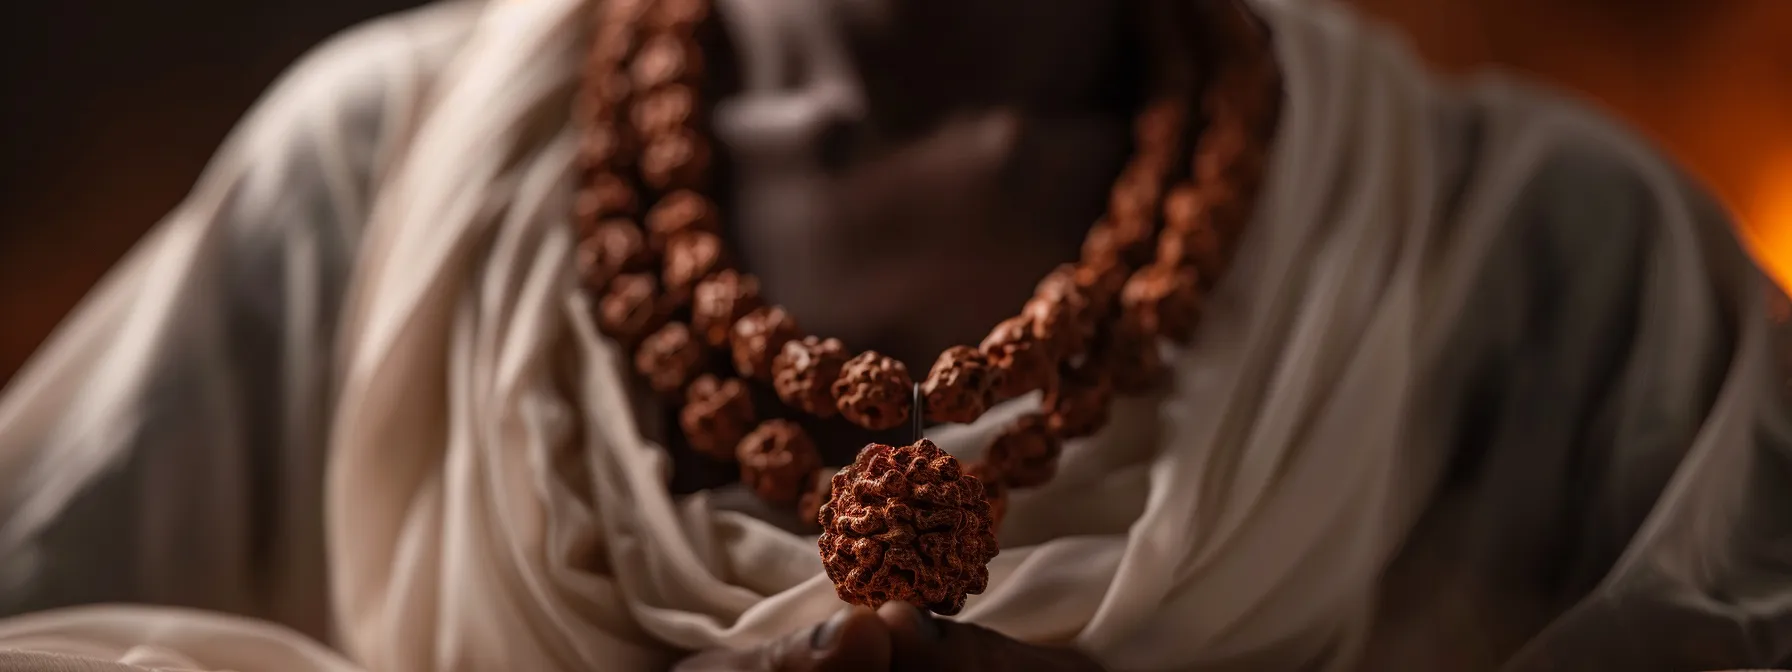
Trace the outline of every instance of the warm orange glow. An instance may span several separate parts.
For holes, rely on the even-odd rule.
[[[1792,288],[1792,155],[1787,155],[1775,163],[1759,191],[1758,203],[1744,213],[1744,217],[1751,222],[1757,255],[1763,265],[1784,287]]]
[[[1405,29],[1422,55],[1448,70],[1469,71],[1494,62],[1582,92],[1651,137],[1711,188],[1740,217],[1738,236],[1749,242],[1759,263],[1784,286],[1792,290],[1792,75],[1792,0],[1659,0],[1640,13],[1634,3],[1597,0],[1352,0],[1359,6]]]

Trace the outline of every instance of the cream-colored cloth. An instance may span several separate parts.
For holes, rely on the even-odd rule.
[[[325,208],[328,221],[365,223],[336,324],[316,278],[286,278],[284,375],[287,433],[275,439],[237,427],[196,427],[185,468],[231,470],[256,440],[276,440],[302,482],[307,451],[328,448],[321,509],[330,601],[344,661],[293,632],[239,618],[145,608],[90,608],[0,620],[0,646],[118,660],[153,650],[172,667],[243,672],[660,669],[686,650],[754,644],[824,618],[839,608],[812,542],[722,506],[727,491],[675,499],[667,494],[668,458],[636,428],[616,351],[595,333],[572,271],[573,234],[567,220],[575,139],[566,122],[587,10],[581,0],[533,0],[437,8],[337,45],[268,101],[194,195],[93,297],[0,403],[0,492],[9,493],[0,548],[19,549],[131,446],[139,394],[157,382],[152,355],[208,315],[174,309],[223,279],[234,209]],[[1473,313],[1485,262],[1531,179],[1567,139],[1590,138],[1628,149],[1633,142],[1577,114],[1514,113],[1494,103],[1498,144],[1460,166],[1468,149],[1441,144],[1436,110],[1459,95],[1432,84],[1391,40],[1330,5],[1262,3],[1274,29],[1290,95],[1259,213],[1192,349],[1174,353],[1175,383],[1166,395],[1124,403],[1107,432],[1068,446],[1059,479],[1014,498],[989,587],[960,617],[1026,640],[1076,644],[1116,670],[1350,668],[1370,641],[1381,574],[1433,497],[1469,396],[1458,325]],[[240,542],[218,559],[220,575],[171,567],[148,580],[193,579],[223,607],[286,620],[278,607],[324,586],[317,572],[245,576]],[[321,178],[245,172],[295,128],[323,149],[364,157],[377,188],[366,194],[335,180],[328,153]],[[226,474],[201,484],[204,518],[174,538],[249,534],[246,484]],[[1738,364],[1698,441],[1733,439],[1768,369]],[[1693,227],[1678,178],[1640,148],[1624,152],[1673,232]],[[281,110],[316,110],[331,81],[381,86],[382,114],[294,120]],[[1005,421],[1038,401],[1026,397],[969,426],[941,428],[933,438],[959,455],[972,455]],[[326,182],[327,205],[282,202],[280,177]],[[1767,361],[1763,330],[1739,335],[1738,361]],[[243,382],[220,383],[211,420],[224,422]],[[308,338],[333,342],[334,380],[323,377]],[[378,77],[333,75],[363,63],[409,64]],[[306,530],[304,485],[290,488],[293,530]],[[316,241],[285,240],[282,255],[317,254]],[[1491,83],[1476,94],[1495,100],[1518,95]],[[1669,262],[1670,272],[1697,275],[1698,261]],[[117,559],[152,566],[174,556]]]

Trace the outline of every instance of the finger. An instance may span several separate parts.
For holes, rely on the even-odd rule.
[[[941,643],[942,635],[940,621],[924,610],[899,601],[883,604],[876,612],[887,632],[891,645],[891,666],[893,670],[903,671],[936,670],[943,672],[974,669],[967,661],[950,661]]]
[[[855,671],[884,672],[890,668],[891,645],[887,629],[873,611],[864,607],[852,607],[838,613],[809,631],[808,637],[789,640],[774,669],[784,672],[851,672]]]
[[[887,629],[891,647],[891,669],[897,672],[929,670],[995,672],[1100,672],[1101,666],[1085,655],[1072,649],[1034,645],[1015,640],[983,627],[934,617],[924,610],[902,603],[887,603],[876,612]]]
[[[872,610],[857,607],[840,611],[826,621],[754,648],[705,652],[686,659],[674,667],[675,672],[845,672],[861,670],[881,672],[889,669],[890,643],[884,626]]]

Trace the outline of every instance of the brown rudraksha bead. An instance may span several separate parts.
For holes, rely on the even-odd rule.
[[[1081,288],[1092,312],[1098,316],[1105,316],[1113,312],[1129,275],[1127,267],[1117,264],[1096,264],[1080,263],[1076,266],[1074,277],[1077,286]]]
[[[637,207],[636,192],[620,177],[611,173],[599,173],[591,178],[575,199],[575,215],[581,228],[588,228],[607,218],[633,215]]]
[[[1143,268],[1132,276],[1122,293],[1122,306],[1138,321],[1138,325],[1145,333],[1160,336],[1181,343],[1190,338],[1199,319],[1202,298],[1198,271],[1191,267],[1162,264],[1153,264]]]
[[[1155,220],[1155,209],[1162,192],[1158,174],[1148,166],[1134,165],[1128,167],[1119,178],[1111,191],[1108,211],[1110,220],[1119,225],[1144,224],[1149,228],[1149,224]]]
[[[1148,256],[1151,251],[1151,241],[1154,228],[1150,219],[1138,219],[1123,221],[1110,218],[1095,223],[1086,235],[1081,252],[1081,259],[1087,263],[1106,263],[1133,264]]]
[[[575,112],[587,120],[594,119],[614,120],[616,110],[625,103],[634,91],[633,83],[627,72],[617,65],[633,46],[628,38],[605,40],[601,38],[584,65],[590,69],[585,74],[587,84],[581,91]],[[614,31],[617,27],[607,25],[599,29],[600,33],[608,33]]]
[[[719,460],[734,460],[738,445],[744,436],[753,429],[756,419],[750,393],[746,385],[738,379],[719,379],[712,375],[703,375],[686,388],[686,402],[679,415],[680,426],[688,443],[694,450]]]
[[[1008,489],[1001,478],[987,462],[976,462],[965,469],[966,474],[978,479],[983,485],[986,500],[989,504],[992,533],[999,533],[1008,506]]]
[[[1118,394],[1133,395],[1148,392],[1163,380],[1166,370],[1155,338],[1138,326],[1138,320],[1134,314],[1128,313],[1122,315],[1105,334],[1097,356],[1101,367],[1105,370],[1114,389]]]
[[[732,329],[730,341],[732,357],[736,370],[744,377],[766,381],[771,379],[773,362],[786,343],[801,337],[800,329],[795,319],[780,307],[769,306],[755,309],[736,321]]]
[[[695,82],[701,75],[703,65],[701,52],[695,43],[687,37],[670,33],[663,33],[646,39],[632,61],[630,72],[636,90],[646,90],[674,83]]]
[[[913,382],[904,365],[900,361],[868,350],[848,361],[831,387],[838,409],[844,418],[863,428],[878,431],[897,427],[910,418]]]
[[[1064,295],[1045,297],[1034,296],[1024,306],[1020,315],[1028,322],[1031,336],[1034,341],[1045,345],[1051,358],[1058,361],[1081,355],[1096,326],[1092,321],[1086,321],[1084,311],[1087,306],[1076,297]]]
[[[1100,319],[1110,311],[1116,301],[1128,277],[1125,267],[1117,263],[1079,263],[1062,265],[1049,274],[1036,286],[1034,296],[1038,298],[1062,298],[1075,308],[1079,318],[1090,330],[1098,328]]]
[[[1076,264],[1061,264],[1043,278],[1035,285],[1034,298],[1049,297],[1053,298],[1065,296],[1081,297],[1082,289],[1076,282]]]
[[[999,552],[990,525],[989,507],[979,480],[965,477],[957,460],[926,439],[904,447],[869,444],[852,464],[833,477],[831,500],[820,508],[822,532],[817,542],[826,573],[835,584],[838,597],[847,603],[875,608],[889,601],[905,601],[947,616],[961,611],[968,595],[981,593],[988,584],[987,563]]]
[[[986,356],[979,350],[966,346],[955,346],[944,351],[935,362],[922,386],[927,418],[936,422],[971,423],[978,419],[990,405],[991,391],[996,381],[994,372]]]
[[[635,101],[630,115],[635,131],[645,137],[655,137],[673,132],[685,125],[695,112],[697,102],[693,88],[685,85],[670,85],[652,91]]]
[[[1187,102],[1175,97],[1152,101],[1134,120],[1134,137],[1138,147],[1174,147],[1179,143],[1187,123],[1188,111]]]
[[[749,275],[743,275],[731,269],[723,269],[699,283],[695,289],[692,310],[692,327],[704,343],[712,347],[726,347],[735,322],[754,310],[763,306],[757,279]]]
[[[677,393],[700,372],[705,360],[705,352],[701,343],[697,341],[688,326],[680,322],[670,322],[644,339],[636,351],[635,360],[636,369],[647,381],[652,389],[663,394]]]
[[[992,442],[984,458],[1008,487],[1025,488],[1038,486],[1050,481],[1055,475],[1062,444],[1061,439],[1049,429],[1046,416],[1036,413],[1022,416]]]
[[[795,503],[810,483],[805,480],[822,467],[821,456],[814,443],[801,426],[791,421],[775,419],[766,421],[742,439],[737,448],[736,457],[740,464],[742,481],[762,500],[779,504]]]
[[[831,389],[850,357],[839,339],[810,337],[787,342],[772,363],[773,385],[780,399],[793,408],[820,418],[829,418],[837,412],[836,400]]]
[[[665,195],[650,209],[645,221],[649,242],[655,250],[664,250],[670,240],[684,233],[698,232],[714,234],[720,234],[719,222],[716,209],[710,200],[690,190],[681,190]]]
[[[1224,185],[1201,188],[1186,184],[1173,189],[1165,202],[1166,223],[1159,242],[1158,262],[1174,264],[1191,264],[1199,270],[1205,282],[1216,278],[1224,269],[1231,234],[1241,228],[1238,220],[1246,216],[1236,193]]]
[[[629,141],[631,136],[613,126],[605,124],[595,124],[586,130],[580,138],[578,158],[579,166],[588,170],[601,170],[621,167],[629,162],[627,157],[635,153],[635,148]]]
[[[1206,287],[1211,287],[1212,283],[1225,269],[1227,245],[1221,233],[1210,224],[1205,223],[1189,227],[1170,227],[1161,232],[1157,264],[1176,266],[1185,265],[1194,267]]]
[[[1057,363],[1051,358],[1047,347],[1034,339],[1031,320],[1024,316],[1018,316],[1001,322],[981,344],[980,349],[987,358],[994,372],[991,403],[1017,397],[1039,389],[1047,389],[1055,383]]]
[[[1112,383],[1101,366],[1085,366],[1066,371],[1060,378],[1059,384],[1045,394],[1041,404],[1049,431],[1063,439],[1076,439],[1093,435],[1108,423],[1109,411],[1114,396]]]
[[[661,325],[666,318],[665,311],[658,299],[657,282],[651,274],[637,273],[618,276],[611,281],[608,289],[598,303],[598,326],[600,331],[628,347],[632,346]]]
[[[1108,307],[1097,302],[1102,297],[1091,297],[1091,290],[1106,290],[1102,287],[1091,287],[1084,283],[1101,280],[1101,276],[1093,273],[1085,274],[1080,272],[1080,266],[1075,264],[1063,264],[1045,277],[1036,287],[1032,301],[1042,301],[1060,305],[1076,327],[1074,346],[1067,351],[1079,352],[1095,334],[1100,325],[1100,319]]]
[[[798,518],[804,529],[814,529],[820,527],[819,512],[821,507],[826,504],[831,497],[831,480],[837,470],[821,468],[806,478],[807,489],[798,501]]]
[[[1265,160],[1257,144],[1248,138],[1247,122],[1227,116],[1216,119],[1203,137],[1195,158],[1195,177],[1202,184],[1230,184],[1245,188],[1255,188],[1263,171]]]
[[[1222,234],[1225,240],[1236,240],[1243,231],[1252,213],[1250,205],[1256,201],[1249,185],[1217,183],[1200,186],[1198,204],[1201,210],[1197,221],[1203,221]]]
[[[1166,228],[1192,228],[1208,223],[1213,213],[1212,198],[1208,192],[1190,183],[1184,183],[1172,188],[1165,197],[1163,205]]]
[[[1273,56],[1265,54],[1235,61],[1222,68],[1204,94],[1202,104],[1208,115],[1215,118],[1233,118],[1241,120],[1249,137],[1261,145],[1269,145],[1281,113],[1283,81],[1280,69]]]
[[[646,147],[640,157],[641,176],[647,185],[660,190],[702,187],[709,166],[710,150],[706,143],[687,130],[680,131],[654,138]]]
[[[616,276],[646,270],[652,261],[639,228],[626,220],[605,220],[586,233],[579,243],[577,250],[577,260],[582,284],[590,291],[602,293]]]
[[[718,235],[705,232],[690,232],[678,236],[668,243],[663,270],[663,284],[668,294],[682,301],[690,296],[697,284],[721,267],[724,260],[723,244]]]

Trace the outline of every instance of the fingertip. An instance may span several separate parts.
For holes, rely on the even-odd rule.
[[[889,631],[873,610],[859,605],[841,611],[815,631],[811,653],[812,669],[828,672],[885,669],[890,665],[891,647]],[[832,630],[824,634],[823,629]]]
[[[902,602],[890,602],[878,607],[877,616],[890,631],[893,637],[901,639],[912,638],[919,641],[933,641],[939,639],[941,634],[940,625],[930,612],[910,604]]]

